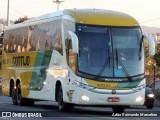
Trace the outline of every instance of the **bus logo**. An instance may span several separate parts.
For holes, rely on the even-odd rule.
[[[112,94],[116,94],[116,90],[112,90]]]
[[[29,66],[30,62],[30,57],[28,56],[14,56],[12,62],[14,67],[15,66]]]

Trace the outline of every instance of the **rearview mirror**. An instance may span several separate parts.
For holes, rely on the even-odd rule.
[[[148,35],[144,35],[144,39],[147,40],[147,41],[149,45],[149,53],[151,56],[155,55],[155,43],[153,39],[149,36]]]
[[[72,44],[72,49],[73,53],[74,53],[78,54],[79,52],[79,46],[78,39],[77,35],[73,32],[72,31],[68,31],[71,38]]]

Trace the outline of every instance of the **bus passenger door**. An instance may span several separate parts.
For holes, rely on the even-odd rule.
[[[68,88],[66,89],[68,89],[67,94],[69,102],[71,102],[75,101],[75,96],[74,98],[75,94],[74,95],[75,91],[74,81],[76,78],[75,71],[76,73],[76,54],[72,52],[72,44],[71,40],[66,40],[66,54],[67,58],[68,70],[68,75],[67,84]]]

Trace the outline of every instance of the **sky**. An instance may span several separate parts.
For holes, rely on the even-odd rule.
[[[100,9],[104,9],[109,10],[120,11],[128,14],[132,16],[138,20],[140,24],[141,25],[145,26],[158,27],[160,28],[160,0],[63,0],[65,1],[61,4],[60,5],[59,10],[67,9],[80,8],[88,8],[93,9],[91,8]],[[41,15],[53,12],[56,12],[57,7],[53,0],[9,0],[10,2],[10,20],[16,20],[21,17],[28,16],[29,18],[36,17],[40,16]],[[8,0],[0,0],[0,18],[8,19],[7,18],[7,8]]]

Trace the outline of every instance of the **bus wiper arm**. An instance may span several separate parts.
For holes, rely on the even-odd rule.
[[[121,65],[123,70],[126,75],[126,76],[131,83],[133,81],[132,78],[128,72],[120,59],[119,60],[117,48],[116,49],[116,58],[117,68],[118,70],[118,63]]]
[[[108,64],[109,62],[109,68],[110,66],[110,58],[109,49],[108,52],[108,57],[102,67],[99,72],[96,76],[97,81],[98,80],[100,76],[103,72]]]

